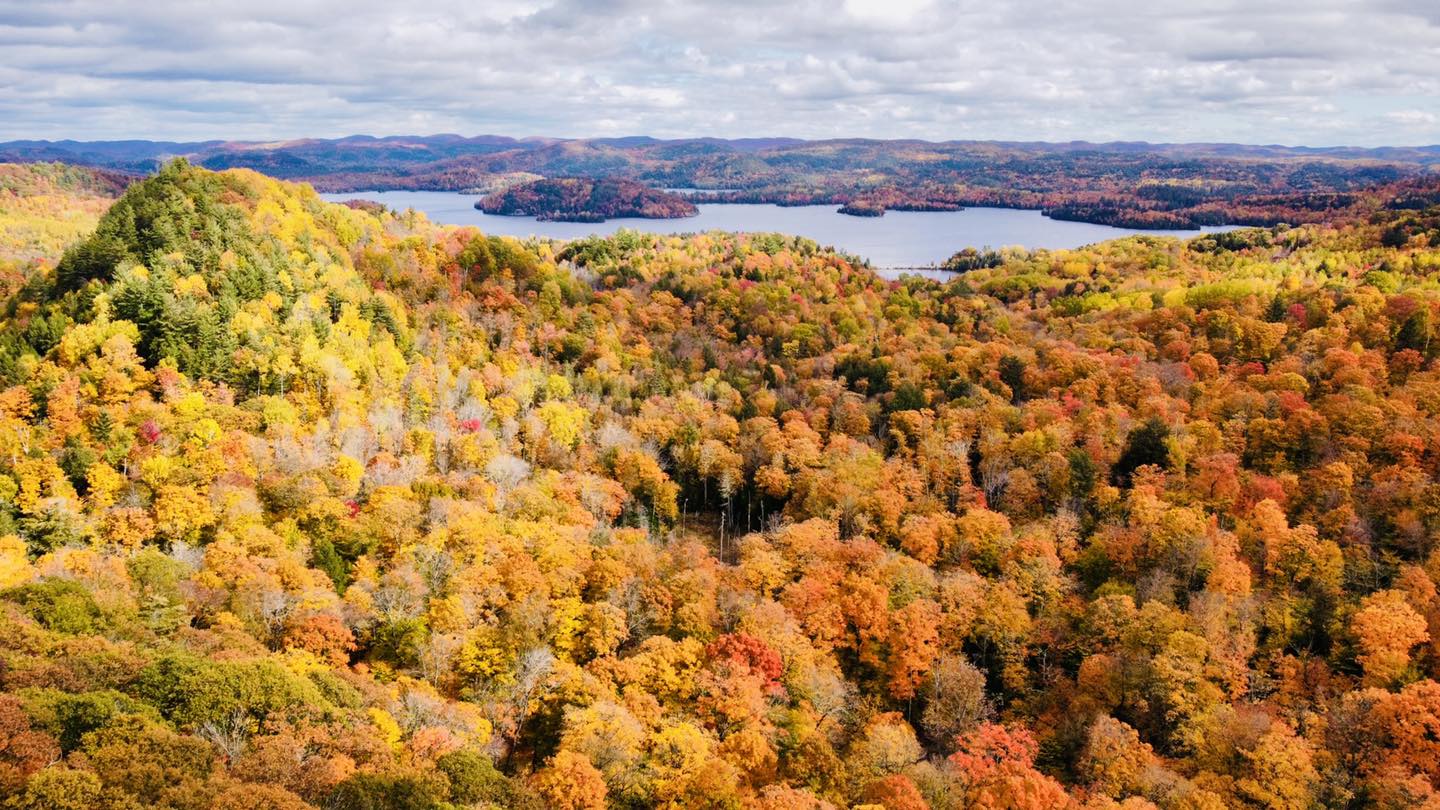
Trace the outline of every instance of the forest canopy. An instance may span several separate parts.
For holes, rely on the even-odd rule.
[[[886,279],[807,240],[775,234],[617,235],[558,243],[497,237],[379,208],[324,204],[310,187],[177,161],[123,191],[52,178],[1,192],[0,222],[82,223],[0,246],[11,276],[0,321],[0,805],[9,808],[827,808],[1268,808],[1440,806],[1440,195],[1424,181],[1322,222],[1175,239],[1134,237],[1070,251],[960,251],[952,280]],[[76,202],[36,202],[61,186]]]

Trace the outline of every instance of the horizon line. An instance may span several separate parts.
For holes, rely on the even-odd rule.
[[[1391,149],[1440,150],[1440,143],[1394,144],[1368,146],[1340,143],[1323,145],[1273,142],[1266,143],[1216,140],[1156,141],[1137,139],[1092,140],[1083,138],[1066,140],[1024,140],[1005,138],[958,138],[939,140],[917,137],[844,136],[815,138],[780,135],[763,135],[728,137],[713,135],[666,137],[641,134],[619,135],[564,136],[536,134],[517,136],[485,132],[469,135],[452,132],[414,133],[379,135],[357,132],[334,137],[308,136],[255,139],[232,138],[178,139],[158,137],[68,138],[12,138],[0,141],[0,145],[28,143],[45,144],[98,144],[131,143],[172,144],[178,146],[228,145],[259,146],[270,144],[278,146],[306,142],[334,142],[358,139],[383,140],[453,138],[463,140],[494,138],[523,143],[529,141],[578,142],[647,140],[657,142],[717,141],[722,142],[767,141],[802,143],[853,142],[948,144],[995,144],[1029,146],[1068,146],[1077,145],[1104,146],[1195,147],[1217,146],[1301,150],[1348,150],[1371,151]]]

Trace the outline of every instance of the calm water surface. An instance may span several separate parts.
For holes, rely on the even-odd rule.
[[[396,210],[413,208],[424,213],[433,221],[445,224],[473,225],[490,234],[570,239],[595,234],[610,234],[621,228],[668,234],[716,230],[758,232],[771,231],[804,236],[820,243],[870,260],[876,268],[919,268],[938,264],[962,248],[1017,246],[1054,249],[1071,248],[1138,233],[1185,238],[1230,228],[1215,227],[1198,230],[1135,230],[1046,218],[1039,211],[998,208],[970,208],[955,212],[889,212],[877,219],[840,215],[833,205],[787,207],[765,204],[702,204],[696,217],[665,220],[626,218],[597,223],[540,222],[534,218],[488,215],[472,207],[478,197],[451,192],[387,191],[320,195],[333,203],[356,198],[376,201]]]

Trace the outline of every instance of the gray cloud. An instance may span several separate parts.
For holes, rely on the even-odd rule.
[[[421,133],[591,135],[985,138],[1022,140],[1119,139],[1368,145],[1440,143],[1440,7],[1432,0],[1215,0],[1179,3],[1129,0],[815,0],[696,3],[660,0],[536,0],[532,2],[219,0],[209,3],[107,0],[0,0],[0,138],[279,139],[306,136]]]

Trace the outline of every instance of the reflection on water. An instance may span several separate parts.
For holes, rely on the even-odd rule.
[[[1201,231],[1144,231],[1049,219],[1037,211],[999,208],[973,208],[949,212],[889,212],[878,218],[861,218],[838,214],[836,205],[784,207],[766,204],[704,204],[696,217],[666,220],[614,219],[601,223],[540,222],[532,217],[511,217],[486,214],[472,207],[477,197],[450,192],[388,191],[321,195],[326,199],[337,202],[356,198],[376,201],[396,210],[411,208],[424,212],[432,221],[446,224],[473,225],[490,234],[570,239],[595,234],[610,234],[621,228],[669,234],[715,230],[759,232],[770,231],[799,235],[868,260],[877,268],[883,269],[920,268],[937,265],[962,248],[1018,246],[1053,249],[1070,248],[1138,233],[1186,238],[1198,235]],[[1213,226],[1202,230],[1210,232],[1230,229]]]

